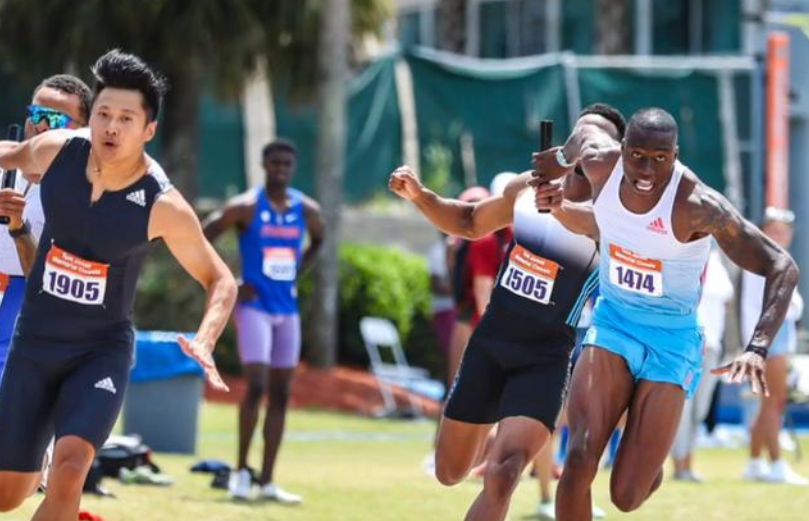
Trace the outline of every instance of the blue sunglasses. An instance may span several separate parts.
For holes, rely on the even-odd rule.
[[[68,115],[50,108],[34,105],[27,106],[28,117],[34,125],[38,125],[44,120],[46,121],[50,129],[66,129],[73,120]]]

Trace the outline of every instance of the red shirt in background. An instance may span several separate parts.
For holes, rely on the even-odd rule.
[[[495,279],[499,271],[502,260],[513,236],[511,229],[507,228],[470,242],[465,261],[465,273],[464,277],[465,293],[465,301],[462,306],[472,310],[472,325],[476,326],[481,318],[475,302],[473,281],[475,277],[488,277]]]

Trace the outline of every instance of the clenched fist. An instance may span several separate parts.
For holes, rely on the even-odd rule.
[[[409,201],[413,201],[422,194],[424,187],[413,169],[406,165],[398,168],[390,175],[389,182],[389,189],[397,195]]]

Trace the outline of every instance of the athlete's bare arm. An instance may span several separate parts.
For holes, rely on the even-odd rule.
[[[389,181],[389,189],[401,197],[414,203],[421,213],[431,221],[434,226],[448,234],[472,240],[478,239],[512,224],[514,201],[521,191],[526,188],[531,177],[530,171],[520,175],[508,183],[502,195],[490,197],[480,202],[470,203],[441,197],[422,185],[416,173],[409,166],[403,166],[392,172]]]
[[[309,244],[303,255],[301,265],[301,271],[304,272],[308,271],[314,263],[323,241],[323,232],[324,230],[321,215],[320,205],[314,200],[304,195],[303,204],[309,238]]]
[[[157,200],[153,207],[149,224],[149,239],[162,238],[174,256],[187,272],[205,288],[207,295],[205,312],[195,337],[192,342],[181,336],[178,341],[186,354],[199,361],[206,373],[208,380],[214,388],[228,390],[216,368],[212,355],[215,345],[227,323],[236,299],[237,287],[233,276],[224,262],[205,238],[199,221],[192,208],[177,190],[172,189]]]
[[[535,206],[544,210],[549,210],[552,214],[565,228],[574,233],[586,236],[597,242],[600,235],[591,201],[575,202],[564,198],[564,192],[563,183],[559,180],[548,181],[535,187]]]
[[[210,241],[213,242],[223,233],[233,227],[237,227],[240,231],[244,230],[249,224],[252,217],[256,202],[255,191],[250,191],[239,195],[229,200],[224,207],[213,212],[203,222],[203,229],[205,237]]]
[[[73,130],[60,129],[45,132],[23,142],[5,141],[0,141],[0,168],[7,170],[16,169],[24,173],[29,172],[45,173],[64,145],[75,131]],[[40,182],[41,175],[26,177],[30,182]]]
[[[10,232],[21,229],[24,224],[24,213],[26,202],[24,193],[11,189],[2,189],[0,192],[0,215],[9,217],[8,230]],[[29,232],[14,238],[14,243],[23,273],[26,278],[29,275],[32,269],[36,255],[37,242],[33,234]]]
[[[687,201],[687,218],[693,238],[708,234],[712,235],[726,255],[741,268],[766,278],[762,313],[744,354],[729,365],[719,370],[718,374],[730,372],[732,382],[740,382],[749,376],[754,392],[768,394],[765,378],[765,368],[764,357],[755,352],[761,350],[765,353],[778,331],[789,308],[793,292],[799,280],[799,269],[790,255],[740,214],[722,195],[698,181]]]
[[[557,160],[556,154],[560,147],[554,147],[545,151],[533,154],[532,161],[535,179],[531,185],[536,187],[550,180],[573,174],[574,164],[579,164],[591,185],[594,200],[596,200],[620,156],[621,146],[615,135],[615,130],[610,122],[603,117],[593,114],[588,114],[579,119],[571,134],[562,148],[565,157],[570,166],[562,166]]]

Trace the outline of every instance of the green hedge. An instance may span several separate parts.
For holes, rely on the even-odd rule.
[[[339,361],[344,364],[367,366],[368,360],[359,331],[359,320],[364,316],[379,316],[391,319],[398,326],[408,359],[412,365],[426,367],[438,378],[442,370],[442,358],[431,326],[429,280],[425,259],[398,249],[371,245],[343,244],[340,250],[340,298]],[[161,245],[148,257],[139,284],[135,312],[137,328],[145,330],[166,330],[193,331],[197,326],[204,307],[204,292],[171,257],[165,246]],[[217,348],[217,361],[223,371],[234,375],[239,371],[235,332],[231,323],[225,332]],[[304,345],[304,357],[307,352],[311,308],[312,278],[306,275],[300,283],[300,289]],[[217,249],[235,273],[239,273],[239,260],[235,236],[230,234],[216,242]]]

